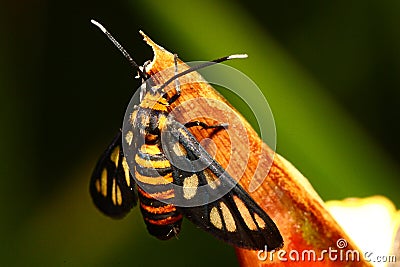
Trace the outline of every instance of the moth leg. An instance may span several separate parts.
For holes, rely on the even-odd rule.
[[[176,94],[171,97],[168,101],[169,104],[171,104],[176,101],[179,97],[181,93],[180,83],[178,78],[177,78],[173,81],[175,81],[175,86]],[[177,54],[174,54],[174,61],[175,67],[174,76],[177,76],[179,74],[178,71],[178,58]],[[166,93],[165,96],[166,98]]]
[[[176,239],[179,239],[179,236],[178,235],[180,231],[180,228],[176,227],[174,227],[169,231],[170,232],[166,235],[170,237],[173,232],[173,236],[174,235]]]
[[[227,128],[228,126],[228,124],[226,123],[217,124],[213,125],[207,125],[206,123],[199,121],[192,121],[187,123],[186,123],[183,125],[187,128],[189,128],[199,126],[203,128],[204,129],[209,129],[213,128],[222,129],[220,130]]]
[[[150,77],[146,72],[147,67],[151,64],[151,61],[149,60],[145,62],[144,63],[142,69],[143,72],[145,76],[144,79],[142,77],[142,82],[143,82],[149,78]]]
[[[176,92],[178,96],[178,98],[181,92],[179,79],[175,79],[175,86]],[[177,76],[178,74],[178,64],[177,60],[178,58],[177,54],[174,54],[174,60],[175,70],[174,75]]]

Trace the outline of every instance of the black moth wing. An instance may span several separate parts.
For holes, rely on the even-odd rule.
[[[109,216],[115,218],[121,218],[125,216],[137,202],[136,183],[130,173],[128,165],[122,149],[122,134],[119,130],[117,134],[109,146],[101,156],[93,172],[90,182],[90,193],[94,203],[100,211]]]
[[[237,247],[255,250],[262,250],[266,247],[268,251],[281,248],[283,244],[283,239],[277,227],[273,221],[236,181],[227,173],[219,163],[215,161],[186,128],[178,122],[170,120],[167,125],[167,129],[171,142],[166,151],[172,162],[174,183],[179,186],[175,191],[175,197],[187,204],[196,203],[199,199],[206,200],[216,194],[221,194],[220,198],[199,206],[179,207],[180,211],[191,221],[198,226],[218,238]],[[207,190],[199,192],[195,187],[209,185]],[[207,167],[198,171],[199,164]],[[183,166],[185,170],[179,169],[179,164]],[[232,190],[225,193],[227,187]],[[191,162],[196,163],[189,167]],[[180,146],[180,150],[175,149]],[[192,167],[192,171],[188,170]]]

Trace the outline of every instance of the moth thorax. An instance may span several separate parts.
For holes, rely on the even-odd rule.
[[[159,136],[158,134],[154,133],[149,133],[145,135],[145,142],[148,143],[154,143],[158,140]]]

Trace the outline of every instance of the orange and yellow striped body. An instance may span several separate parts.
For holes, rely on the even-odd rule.
[[[140,104],[138,109],[133,112],[131,120],[136,130],[134,134],[136,141],[132,143],[136,151],[134,160],[135,172],[135,177],[138,184],[138,193],[141,211],[149,233],[160,239],[168,239],[177,234],[180,230],[182,219],[182,215],[173,204],[169,204],[162,201],[163,200],[170,201],[175,195],[172,185],[173,179],[171,166],[162,149],[161,142],[161,133],[165,126],[169,112],[167,101],[158,94],[153,94],[149,91],[145,96]]]

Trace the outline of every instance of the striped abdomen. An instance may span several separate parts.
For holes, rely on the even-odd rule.
[[[175,197],[172,185],[173,177],[170,163],[161,150],[158,144],[151,142],[153,144],[146,144],[147,142],[139,148],[135,158],[135,176],[138,182],[138,193],[141,211],[149,233],[160,239],[168,239],[176,235],[180,230],[182,219],[182,214],[178,211],[174,205],[165,203],[159,200],[168,200]]]

